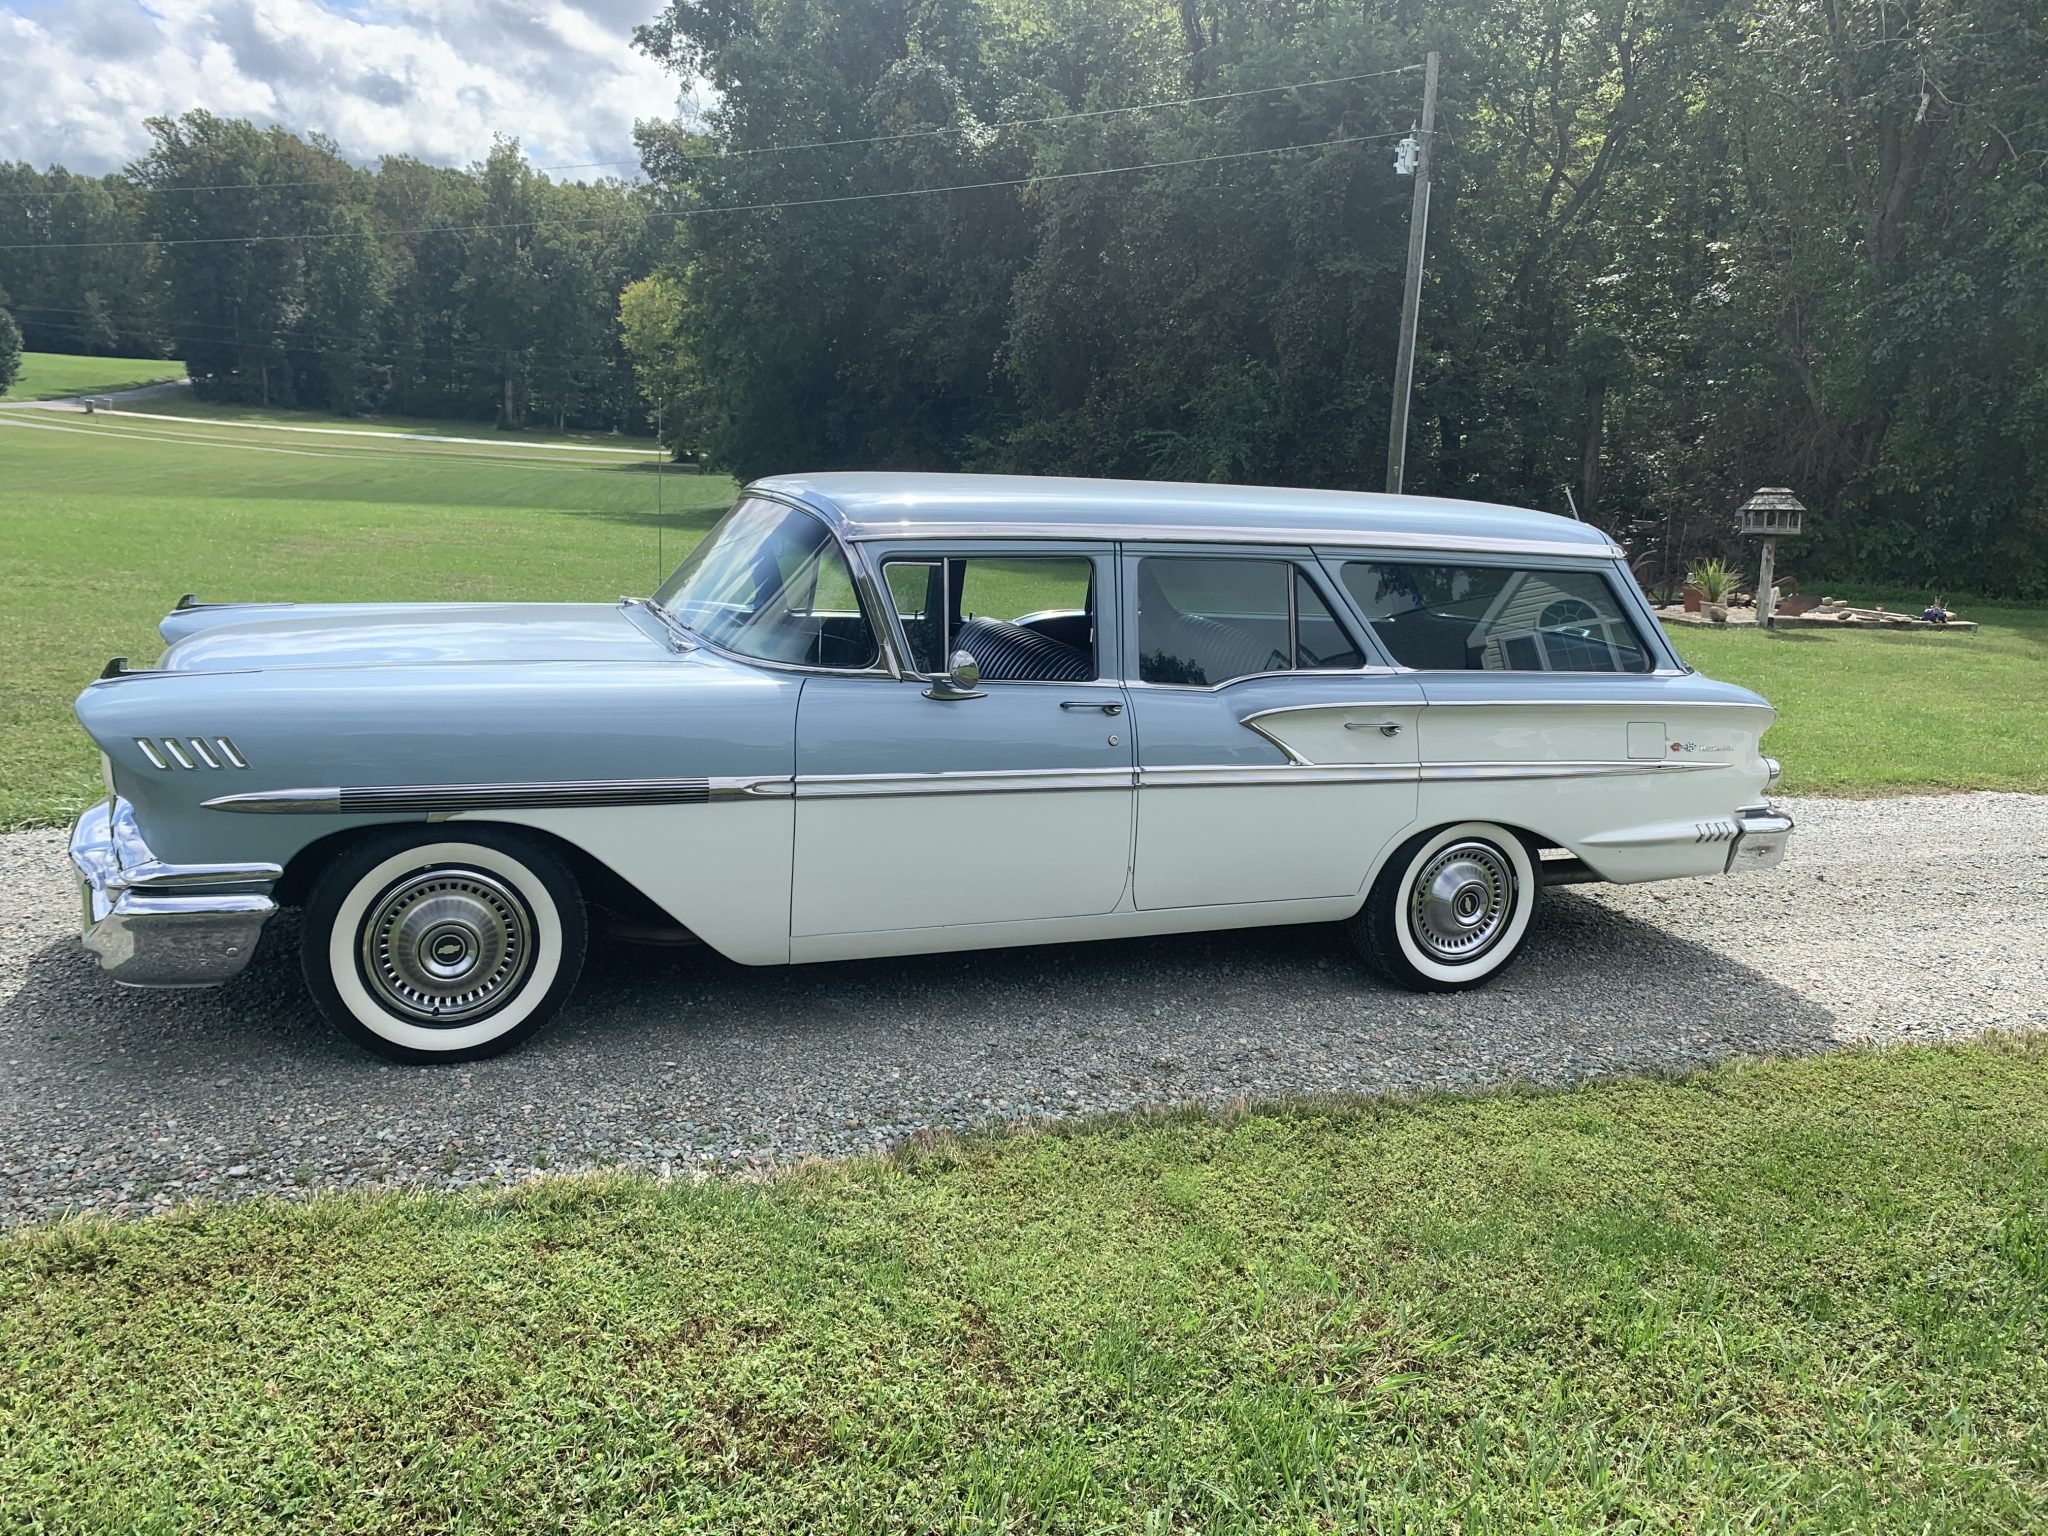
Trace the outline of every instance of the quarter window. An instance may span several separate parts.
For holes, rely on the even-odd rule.
[[[1398,664],[1416,669],[1641,673],[1653,670],[1654,658],[1605,577],[1598,572],[1353,560],[1342,567],[1342,580],[1380,641]]]
[[[1168,556],[1141,557],[1137,565],[1139,679],[1149,683],[1214,686],[1247,676],[1302,669],[1355,668],[1363,664],[1356,646],[1301,569],[1286,560]]]

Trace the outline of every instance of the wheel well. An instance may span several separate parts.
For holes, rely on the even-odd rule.
[[[577,845],[553,833],[519,823],[471,820],[453,824],[454,831],[486,825],[520,836],[549,849],[569,868],[587,903],[610,910],[621,917],[658,926],[674,926],[674,921],[634,886]],[[386,835],[397,829],[417,829],[423,838],[451,829],[448,823],[384,822],[344,829],[316,839],[291,856],[273,890],[273,899],[283,906],[301,906],[320,874],[345,852],[366,838]]]
[[[1401,849],[1419,838],[1430,836],[1461,821],[1487,821],[1483,816],[1466,816],[1424,827],[1416,827],[1390,841],[1359,894],[1360,906],[1364,903]],[[1523,827],[1502,820],[1489,823],[1513,835],[1522,842],[1532,867],[1540,869],[1542,852],[1547,849],[1563,850],[1561,845]]]

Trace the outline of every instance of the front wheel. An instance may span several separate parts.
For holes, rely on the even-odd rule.
[[[309,989],[327,1017],[350,1040],[382,1056],[405,1062],[462,1062],[501,1053],[528,1039],[559,1010],[581,971],[586,946],[587,916],[573,876],[561,860],[536,840],[498,827],[396,831],[367,840],[345,853],[319,877],[305,906],[301,959]]]
[[[1538,888],[1534,864],[1521,838],[1495,824],[1467,822],[1423,833],[1405,843],[1388,861],[1365,904],[1350,926],[1352,941],[1368,964],[1386,979],[1414,991],[1453,991],[1475,986],[1499,972],[1519,952],[1530,923]]]

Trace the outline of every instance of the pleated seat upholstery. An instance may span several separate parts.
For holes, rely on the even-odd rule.
[[[973,656],[986,681],[1025,681],[1080,682],[1089,680],[1094,672],[1091,659],[1084,651],[1008,621],[978,617],[963,622],[954,634],[954,645]]]

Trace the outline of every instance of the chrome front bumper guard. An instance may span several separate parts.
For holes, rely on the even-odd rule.
[[[1737,830],[1730,846],[1723,872],[1738,873],[1775,867],[1783,861],[1794,826],[1792,818],[1768,803],[1739,809],[1735,815]]]
[[[98,958],[101,968],[118,982],[135,986],[196,987],[217,985],[237,975],[249,961],[265,922],[277,909],[268,892],[283,871],[275,864],[174,865],[160,861],[140,838],[129,803],[115,795],[84,813],[73,830],[69,851],[80,882],[84,947]]]

